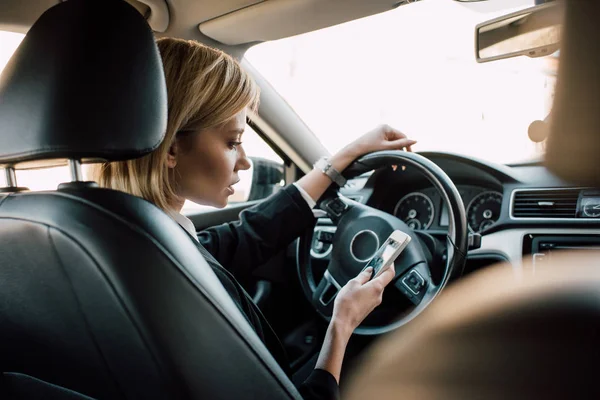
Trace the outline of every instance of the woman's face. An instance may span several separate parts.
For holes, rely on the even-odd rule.
[[[174,187],[180,204],[174,205],[179,212],[185,199],[201,204],[219,207],[225,207],[229,198],[234,192],[233,185],[239,181],[238,170],[248,170],[251,165],[241,145],[242,134],[246,124],[246,111],[243,110],[222,126],[191,133],[186,136],[176,139],[176,143],[172,146],[167,161],[168,165],[173,171]]]

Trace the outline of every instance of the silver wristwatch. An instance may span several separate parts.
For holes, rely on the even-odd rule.
[[[344,186],[347,180],[334,168],[327,157],[322,157],[314,164],[314,168],[319,170],[323,172],[327,176],[336,184],[340,187]]]

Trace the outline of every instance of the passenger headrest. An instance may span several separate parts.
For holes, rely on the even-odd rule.
[[[506,264],[475,273],[450,286],[433,304],[411,323],[384,338],[370,349],[347,386],[346,400],[372,399],[383,400],[397,399],[400,392],[405,400],[420,399],[584,399],[600,398],[597,373],[600,360],[600,270],[598,266],[598,254],[577,250],[566,253],[555,252],[534,273],[532,263],[524,262],[523,271]]]
[[[61,164],[67,159],[91,160],[98,159],[113,161],[139,157],[152,151],[160,144],[164,136],[167,120],[167,104],[166,87],[161,59],[152,32],[144,19],[133,7],[122,0],[68,0],[47,10],[31,28],[10,60],[0,78],[0,166],[37,167]]]
[[[560,177],[577,185],[600,187],[600,49],[597,42],[600,37],[600,1],[567,1],[566,5],[564,26],[559,65],[559,72],[552,115],[551,132],[547,142],[546,163],[548,168]]]

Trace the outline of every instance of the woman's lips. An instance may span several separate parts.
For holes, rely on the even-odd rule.
[[[239,178],[237,181],[230,185],[226,188],[227,190],[230,194],[231,195],[235,193],[235,189],[232,187],[236,184],[240,182]]]

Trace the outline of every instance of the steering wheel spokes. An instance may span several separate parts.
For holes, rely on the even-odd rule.
[[[328,270],[326,270],[319,284],[315,290],[312,299],[313,306],[319,313],[327,318],[331,317],[333,310],[333,306],[335,298],[342,287],[335,279]]]

